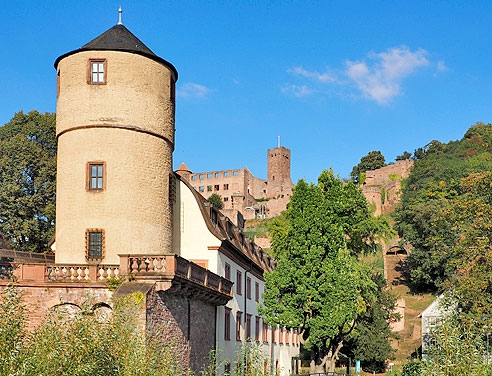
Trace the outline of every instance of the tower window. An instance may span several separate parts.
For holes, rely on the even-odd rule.
[[[102,259],[104,256],[104,242],[105,238],[104,234],[104,230],[100,229],[87,229],[86,232],[86,255],[87,259]]]
[[[93,191],[101,191],[105,189],[105,162],[89,162],[87,165],[87,189]]]
[[[93,84],[106,84],[106,59],[90,59],[89,62],[89,72],[88,83]]]

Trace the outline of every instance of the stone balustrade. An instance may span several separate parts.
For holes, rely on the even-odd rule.
[[[118,265],[66,265],[48,264],[45,268],[45,280],[48,281],[81,282],[104,282],[111,278],[118,278],[119,274],[120,274]]]
[[[13,280],[21,282],[31,281],[57,283],[61,282],[70,283],[104,283],[111,278],[119,278],[146,281],[170,281],[177,277],[189,283],[195,283],[227,295],[232,295],[232,282],[194,263],[176,255],[120,255],[120,265],[97,265],[93,264],[77,265],[46,263],[0,262],[0,282]]]
[[[120,273],[123,275],[128,275],[137,280],[146,280],[175,275],[192,281],[221,292],[230,295],[232,287],[232,282],[221,277],[196,264],[176,255],[120,255]]]

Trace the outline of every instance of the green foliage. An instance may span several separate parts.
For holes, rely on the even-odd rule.
[[[375,300],[368,306],[366,310],[358,315],[357,320],[357,324],[354,330],[348,337],[344,344],[342,352],[352,358],[361,360],[362,369],[367,372],[384,372],[386,368],[386,360],[391,358],[395,350],[390,346],[390,340],[397,337],[391,331],[389,323],[398,320],[398,315],[394,311],[396,304],[396,298],[387,288],[386,281],[380,273],[371,275],[371,278],[377,287],[375,293]]]
[[[390,181],[395,181],[400,180],[403,178],[400,175],[396,174],[390,174],[389,177]]]
[[[403,239],[412,245],[413,249],[408,259],[411,280],[415,289],[435,289],[442,285],[454,273],[454,267],[449,263],[457,257],[454,246],[460,234],[452,229],[457,225],[449,218],[442,217],[442,212],[449,206],[451,202],[465,193],[460,181],[473,173],[492,170],[492,125],[478,123],[467,132],[462,140],[445,144],[434,141],[422,148],[419,153],[413,154],[416,161],[410,175],[403,186],[402,191],[401,202],[394,214],[397,229]]]
[[[366,156],[362,157],[359,164],[353,167],[351,175],[353,181],[358,184],[362,184],[360,180],[360,174],[369,170],[375,170],[384,166],[385,166],[385,159],[383,155],[382,155],[380,151],[370,151]]]
[[[463,319],[454,312],[447,315],[432,333],[433,341],[430,342],[426,357],[423,363],[424,375],[429,376],[448,376],[461,375],[488,376],[492,374],[491,366],[487,366],[486,332],[487,328],[484,326],[484,322],[472,320]]]
[[[365,183],[366,179],[366,172],[361,172],[359,175],[358,180],[358,184],[363,185]]]
[[[144,333],[138,326],[136,319],[137,313],[141,308],[137,301],[116,302],[111,317],[104,319],[95,315],[91,309],[86,308],[71,314],[60,311],[53,311],[42,324],[33,331],[27,332],[25,326],[26,319],[17,288],[9,286],[0,295],[0,374],[5,375],[31,376],[44,375],[105,376],[170,376],[182,373],[173,356],[172,345],[157,341],[158,333],[154,332]]]
[[[208,202],[212,203],[213,205],[219,209],[222,209],[223,207],[222,197],[218,194],[217,193],[213,193],[208,199]]]
[[[107,279],[106,284],[107,286],[110,291],[115,291],[123,282],[123,280],[117,277],[111,277]]]
[[[353,328],[357,315],[365,311],[368,303],[374,301],[376,285],[370,278],[370,271],[359,264],[354,256],[372,248],[371,244],[377,236],[382,234],[381,229],[390,229],[389,224],[383,220],[373,218],[369,213],[366,200],[353,182],[344,183],[327,170],[320,175],[317,185],[309,185],[302,179],[296,186],[286,214],[288,225],[280,225],[272,230],[275,254],[281,256],[276,268],[272,273],[265,274],[266,289],[263,297],[264,305],[259,307],[260,313],[265,316],[265,322],[293,328],[301,328],[301,338],[305,348],[314,352],[320,367],[329,360],[328,355],[335,356],[343,339]]]
[[[409,158],[413,155],[412,154],[406,151],[401,155],[399,155],[396,157],[396,161],[404,160],[411,159]]]
[[[36,252],[43,252],[48,250],[48,243],[54,232],[56,175],[56,155],[57,145],[55,133],[55,115],[50,113],[42,114],[32,110],[28,115],[22,112],[16,113],[10,121],[0,128],[0,230],[5,236],[11,246],[18,250]]]
[[[384,205],[386,197],[386,191],[384,187],[382,187],[381,190],[381,204]]]
[[[419,361],[411,361],[403,365],[402,374],[402,376],[422,376],[423,366],[423,364]]]

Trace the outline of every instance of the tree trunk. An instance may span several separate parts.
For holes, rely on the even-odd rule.
[[[310,369],[310,373],[315,373],[316,371],[316,358],[315,353],[313,348],[311,351]]]

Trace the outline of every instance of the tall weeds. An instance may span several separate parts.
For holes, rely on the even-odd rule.
[[[46,376],[59,375],[82,376],[162,376],[179,375],[183,373],[172,357],[172,344],[157,343],[149,340],[150,336],[140,329],[135,318],[141,302],[131,297],[115,303],[112,316],[103,321],[94,314],[90,308],[85,308],[68,316],[53,311],[40,326],[29,333],[26,328],[26,317],[18,290],[13,286],[9,286],[0,295],[0,376]]]

